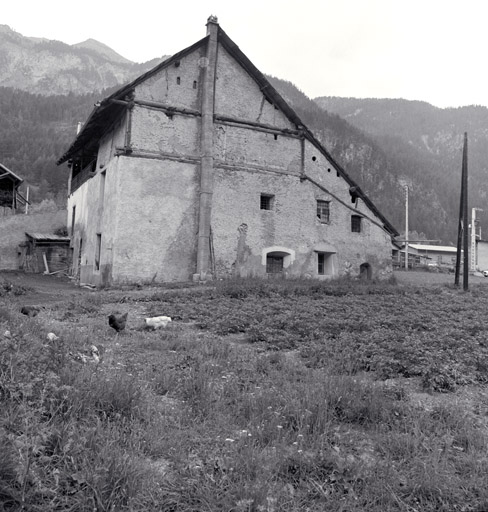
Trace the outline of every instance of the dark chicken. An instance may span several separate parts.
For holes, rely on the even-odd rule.
[[[23,306],[21,309],[21,313],[27,316],[32,317],[36,316],[40,311],[40,308],[36,306]]]
[[[108,320],[109,326],[111,327],[118,333],[124,330],[126,326],[127,316],[128,318],[128,313],[122,314],[121,314],[115,313],[117,314],[113,314],[109,315]]]

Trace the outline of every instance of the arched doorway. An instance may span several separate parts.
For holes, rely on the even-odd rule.
[[[361,264],[360,267],[359,275],[360,279],[371,280],[372,276],[372,268],[370,264],[366,262]]]

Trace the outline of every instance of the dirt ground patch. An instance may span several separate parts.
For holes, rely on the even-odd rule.
[[[15,287],[21,287],[25,289],[25,293],[19,295],[13,294],[9,294],[7,300],[18,303],[33,305],[42,305],[60,301],[68,300],[81,294],[91,293],[89,290],[75,286],[71,280],[65,275],[52,276],[32,273],[26,273],[18,271],[0,271],[0,284],[5,282],[11,284]]]

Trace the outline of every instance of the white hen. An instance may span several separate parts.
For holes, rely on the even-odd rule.
[[[166,316],[157,316],[159,317],[145,318],[145,324],[147,328],[156,329],[163,328],[167,326],[169,322],[173,321],[170,317]]]

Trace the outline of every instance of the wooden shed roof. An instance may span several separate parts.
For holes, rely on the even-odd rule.
[[[25,232],[26,236],[31,239],[37,243],[40,242],[44,243],[49,242],[66,243],[70,243],[70,237],[57,235],[53,234],[37,233],[29,233]]]
[[[0,163],[0,179],[11,179],[16,185],[17,186],[21,184],[24,180],[17,175],[5,166],[4,165]]]

